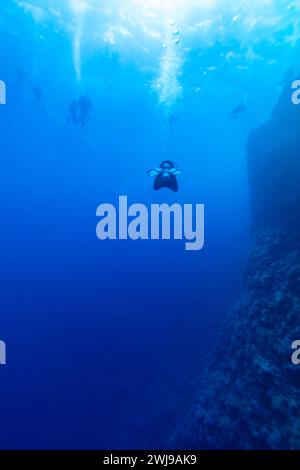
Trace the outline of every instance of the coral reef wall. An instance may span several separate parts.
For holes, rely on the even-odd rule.
[[[171,439],[171,444],[182,448],[229,449],[300,449],[300,368],[291,363],[291,344],[296,339],[300,339],[300,118],[300,108],[291,104],[289,80],[268,122],[250,135],[248,147],[248,162],[252,218],[251,241],[244,269],[244,290],[238,304],[226,316],[211,363],[203,379],[202,386],[190,415],[179,425]]]

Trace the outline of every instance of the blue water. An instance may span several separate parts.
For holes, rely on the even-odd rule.
[[[265,7],[254,1],[252,7],[230,2],[200,12],[201,20],[218,17],[227,33],[209,29],[206,35],[192,27],[199,23],[197,2],[191,1],[190,6],[197,14],[190,13],[181,23],[181,10],[175,11],[175,22],[181,33],[177,49],[172,41],[163,48],[164,36],[153,39],[147,28],[162,31],[161,17],[155,24],[158,3],[153,0],[153,13],[143,34],[133,0],[128,3],[130,8],[122,17],[116,2],[110,3],[111,12],[78,11],[79,2],[58,2],[2,0],[0,10],[0,78],[7,84],[7,104],[0,107],[1,157],[0,185],[1,209],[1,250],[0,254],[1,300],[0,337],[7,343],[7,365],[0,370],[0,447],[5,449],[52,448],[166,448],[172,427],[187,412],[200,376],[214,347],[220,321],[237,298],[241,288],[241,270],[251,222],[249,211],[246,148],[249,133],[268,118],[281,90],[282,79],[289,68],[297,64],[296,3],[287,11],[289,1],[271,2]],[[197,252],[186,252],[182,241],[101,241],[96,238],[96,206],[106,202],[117,204],[118,195],[127,195],[130,203],[205,203],[205,248]],[[167,158],[175,161],[183,173],[179,178],[179,194],[165,190],[155,193],[146,171]],[[68,123],[69,102],[84,94],[92,100],[91,118],[85,127]],[[227,123],[227,112],[245,101],[247,110],[231,123]],[[165,70],[162,63],[165,50],[171,50],[171,65]],[[42,92],[42,105],[31,92],[36,85]],[[167,123],[171,114],[179,118],[172,125]],[[167,7],[165,18],[171,28],[170,11]],[[267,9],[267,22],[262,21],[263,8]],[[117,33],[120,21],[127,32]],[[86,5],[93,9],[98,2],[87,1]],[[258,19],[256,25],[245,30],[254,18]],[[166,91],[156,86],[159,79]]]

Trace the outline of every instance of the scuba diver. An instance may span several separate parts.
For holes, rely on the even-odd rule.
[[[173,126],[177,122],[181,119],[180,118],[178,115],[172,114],[168,117],[168,122],[169,126]]]
[[[26,69],[19,67],[16,71],[16,82],[18,86],[19,86],[23,85],[26,80],[28,76]]]
[[[46,108],[43,99],[43,95],[41,90],[39,86],[35,85],[32,89],[33,96],[38,106],[43,114],[46,114]]]
[[[70,104],[69,108],[69,112],[68,123],[72,122],[76,125],[82,124],[80,125],[85,126],[87,122],[90,118],[90,114],[89,113],[92,108],[92,104],[91,100],[87,97],[86,96],[82,96],[77,100],[73,100]]]
[[[230,123],[234,120],[241,114],[246,111],[246,106],[245,104],[241,104],[231,109],[228,113],[228,117],[227,121]]]
[[[175,164],[169,160],[161,162],[160,166],[147,172],[149,176],[155,176],[154,185],[154,190],[158,190],[162,188],[168,188],[175,192],[179,191],[178,190],[178,184],[176,176],[182,174],[181,170],[177,169]]]

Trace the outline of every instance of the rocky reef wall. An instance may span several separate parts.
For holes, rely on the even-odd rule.
[[[244,269],[244,290],[238,303],[225,317],[213,357],[206,373],[190,416],[183,418],[171,439],[171,445],[183,448],[206,449],[300,449],[300,368],[291,363],[291,344],[296,339],[300,339],[300,108],[291,104],[289,81],[283,87],[283,91],[269,121],[251,134],[248,145],[248,164],[252,218],[251,241]]]
[[[292,230],[300,230],[300,219],[299,215],[300,203],[300,136],[299,132],[300,126],[300,106],[293,105],[291,99],[291,87],[292,79],[289,73],[283,85],[283,91],[269,121],[251,134],[248,144],[248,169],[250,188],[251,208],[254,228],[267,226],[285,228]]]

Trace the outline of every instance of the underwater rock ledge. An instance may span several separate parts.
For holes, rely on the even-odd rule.
[[[195,405],[189,416],[180,423],[170,440],[171,447],[195,449],[300,449],[300,413],[298,407],[300,400],[300,368],[291,364],[291,344],[296,339],[300,339],[300,168],[300,109],[292,105],[286,85],[268,123],[262,126],[250,136],[248,148],[248,161],[251,204],[253,223],[250,246],[244,268],[244,290],[238,303],[226,316],[217,343],[215,352],[203,379],[202,389],[198,390]]]
[[[291,84],[294,76],[288,73],[283,87],[283,91],[269,121],[251,134],[248,143],[248,173],[249,177],[251,209],[254,227],[285,227],[291,230],[300,231],[300,219],[299,215],[300,201],[300,140],[299,136],[300,122],[300,107],[291,103]]]

